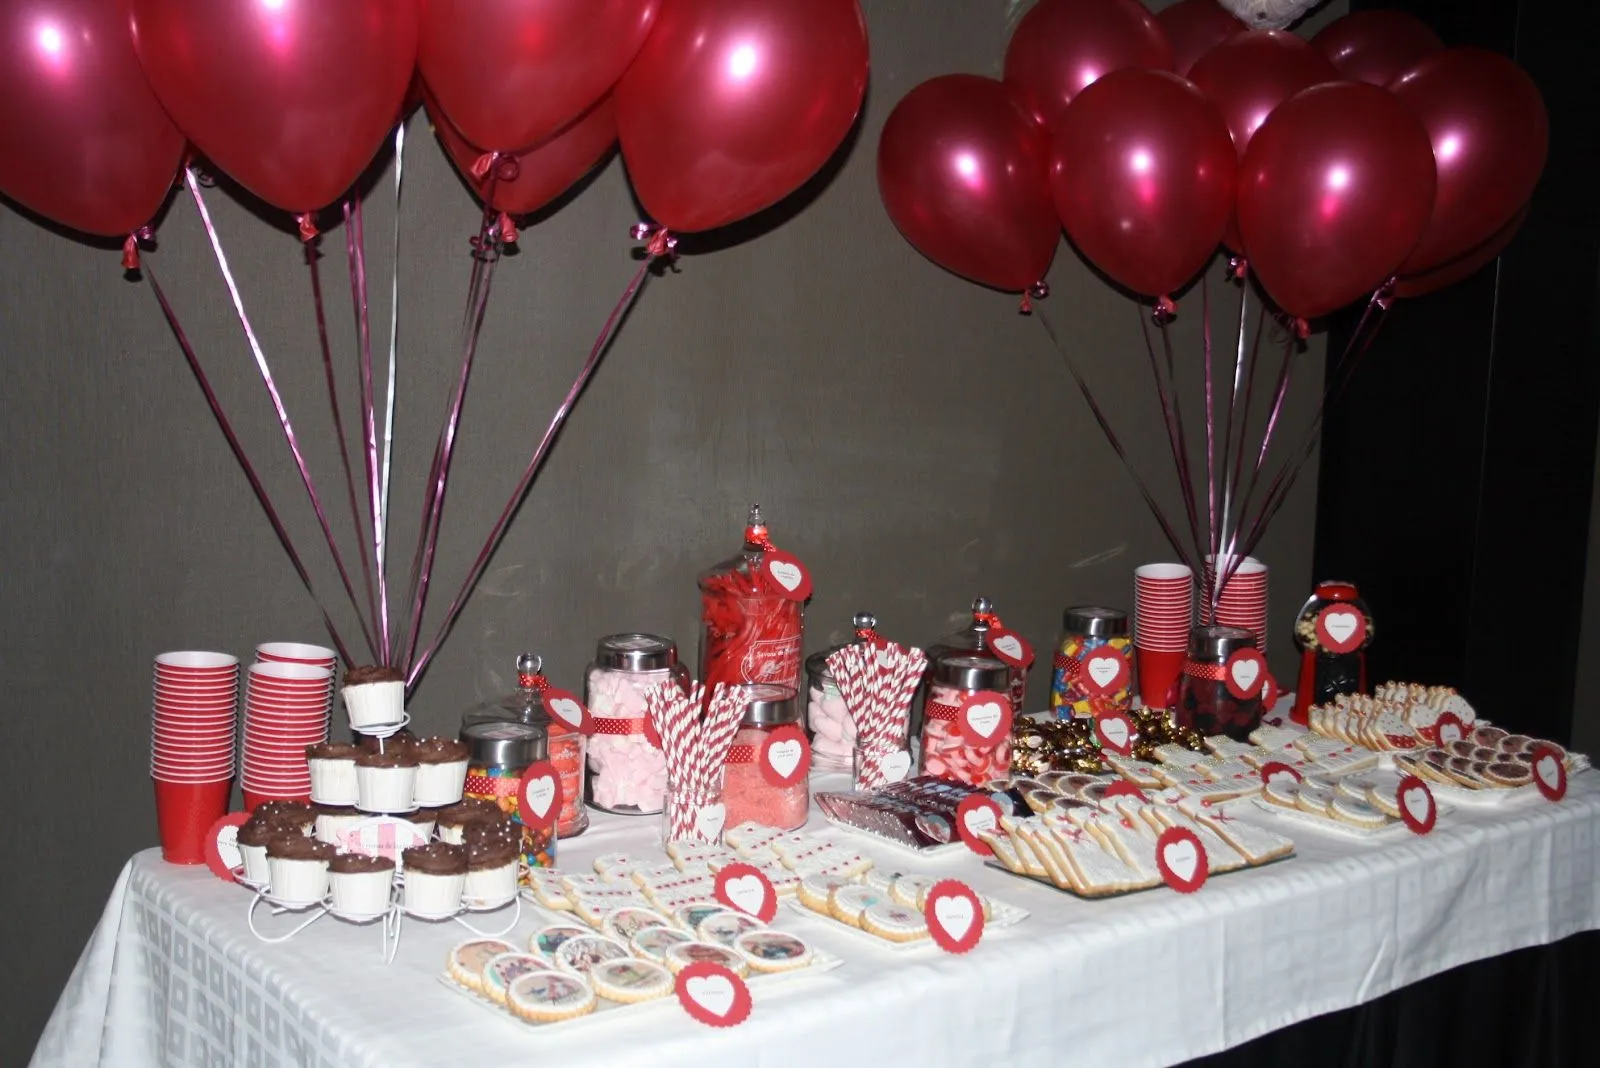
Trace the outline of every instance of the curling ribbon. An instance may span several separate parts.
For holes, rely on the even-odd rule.
[[[1397,280],[1395,276],[1392,276],[1373,292],[1372,303],[1381,311],[1387,311],[1393,298]]]
[[[631,227],[630,234],[634,240],[645,242],[645,249],[648,255],[653,258],[665,256],[671,257],[676,255],[677,238],[664,227],[659,227],[643,221]]]
[[[481,182],[487,177],[496,160],[498,153],[494,152],[486,152],[479,156],[470,167],[470,173],[473,178]]]
[[[856,629],[856,636],[858,641],[873,644],[883,644],[883,640],[878,632],[873,627],[861,627]]]
[[[502,244],[513,244],[517,243],[519,236],[515,223],[511,216],[504,212],[500,212],[498,219],[499,236]]]
[[[1049,295],[1049,287],[1045,281],[1039,280],[1022,292],[1018,310],[1020,314],[1031,314],[1033,310],[1033,300],[1043,299]]]
[[[319,233],[311,213],[304,213],[296,216],[301,242],[308,243],[317,237]]]
[[[1003,629],[1003,624],[999,616],[992,612],[973,612],[973,618],[975,623],[982,623],[992,629]]]
[[[1167,295],[1160,295],[1156,300],[1151,313],[1152,321],[1158,325],[1165,325],[1175,318],[1177,311],[1177,304]]]
[[[541,671],[532,673],[518,673],[518,684],[520,689],[530,689],[542,692],[549,688],[549,684],[545,675]]]
[[[1304,341],[1308,339],[1310,334],[1310,326],[1308,321],[1303,318],[1297,317],[1292,320],[1291,326],[1295,335],[1299,340]]]
[[[1227,273],[1229,278],[1241,282],[1245,280],[1248,270],[1248,263],[1246,258],[1242,256],[1234,256],[1229,259]]]

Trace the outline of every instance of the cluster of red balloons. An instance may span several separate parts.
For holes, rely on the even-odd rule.
[[[843,140],[859,112],[868,72],[867,31],[857,0],[26,0],[0,9],[0,192],[69,228],[115,237],[141,229],[161,207],[189,143],[219,169],[266,202],[296,215],[314,212],[346,196],[396,123],[424,100],[449,156],[499,210],[520,215],[551,202],[603,157],[619,137],[636,194],[658,223],[683,232],[719,227],[781,200],[817,171]]]
[[[1135,0],[1041,0],[1019,23],[1006,53],[1003,81],[969,75],[937,77],[913,89],[891,113],[878,148],[879,189],[891,218],[910,242],[933,261],[981,283],[1016,292],[1044,278],[1063,227],[1082,254],[1117,283],[1142,295],[1163,299],[1195,278],[1222,244],[1245,258],[1258,281],[1284,312],[1306,320],[1324,315],[1395,279],[1399,295],[1417,295],[1457,281],[1497,256],[1515,234],[1547,157],[1548,120],[1540,93],[1525,72],[1503,56],[1472,48],[1447,49],[1425,25],[1400,11],[1369,11],[1343,16],[1308,41],[1284,31],[1250,30],[1211,0],[1184,0],[1154,16]]]

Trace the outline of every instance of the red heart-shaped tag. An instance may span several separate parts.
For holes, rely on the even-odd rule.
[[[1276,704],[1281,692],[1278,682],[1273,675],[1269,672],[1263,683],[1261,693],[1262,708],[1264,713],[1270,713]]]
[[[812,580],[808,570],[802,562],[792,554],[776,549],[763,552],[760,568],[761,574],[772,591],[785,599],[796,601],[804,601],[812,595]]]
[[[1131,673],[1127,654],[1113,645],[1107,644],[1090,650],[1081,657],[1078,683],[1091,697],[1110,697],[1128,686]]]
[[[560,776],[554,765],[548,761],[540,761],[530,765],[525,771],[518,785],[518,815],[523,823],[536,829],[543,830],[555,826],[562,806],[562,786]]]
[[[1137,737],[1137,728],[1130,716],[1120,710],[1098,714],[1094,721],[1096,737],[1102,747],[1122,756],[1128,756]]]
[[[1402,821],[1416,834],[1423,835],[1430,833],[1435,826],[1437,815],[1436,803],[1430,787],[1419,777],[1413,775],[1403,778],[1397,788],[1396,799]]]
[[[958,835],[973,852],[985,857],[994,855],[992,849],[978,837],[979,833],[998,832],[1001,813],[998,805],[988,796],[981,794],[973,794],[966,797],[958,804],[955,815],[955,824]]]
[[[717,900],[733,909],[747,914],[769,924],[777,914],[777,895],[768,877],[757,868],[747,863],[735,863],[722,868],[715,877],[714,893]]]
[[[1540,793],[1548,800],[1554,802],[1562,800],[1567,788],[1567,773],[1564,760],[1557,750],[1547,745],[1538,745],[1532,752],[1532,771],[1533,779]]]
[[[788,788],[805,779],[809,771],[811,755],[810,745],[803,731],[795,725],[785,725],[772,730],[763,742],[758,754],[758,765],[765,782],[776,788]]]
[[[1142,801],[1148,801],[1149,797],[1135,785],[1126,781],[1120,780],[1107,784],[1101,796],[1105,798],[1114,798],[1120,796],[1127,796]]]
[[[1315,634],[1318,642],[1325,651],[1338,654],[1351,652],[1361,647],[1368,635],[1364,613],[1351,606],[1335,603],[1326,606],[1318,613],[1315,626]]]
[[[1157,840],[1156,849],[1157,866],[1166,884],[1180,893],[1192,893],[1203,887],[1208,875],[1207,857],[1199,838],[1185,827],[1172,827],[1163,832]]]
[[[562,689],[548,688],[543,693],[543,704],[553,724],[557,724],[568,730],[576,731],[585,736],[593,735],[594,729],[593,718],[588,708],[573,694]]]
[[[238,828],[249,819],[250,812],[235,812],[222,817],[213,823],[206,833],[205,842],[206,863],[213,873],[228,883],[236,881],[236,870],[242,866],[243,861],[237,842]]]
[[[1250,700],[1259,696],[1269,672],[1267,664],[1260,652],[1252,648],[1237,649],[1224,664],[1224,680],[1228,693],[1240,700]]]
[[[1303,776],[1294,768],[1282,762],[1274,761],[1262,765],[1259,770],[1260,776],[1264,785],[1270,785],[1275,781],[1286,780],[1298,783],[1303,781]]]
[[[681,1005],[691,1017],[709,1026],[726,1027],[737,1025],[749,1017],[752,1007],[750,992],[744,980],[729,969],[710,961],[699,961],[688,966],[678,973],[675,982],[675,993]]]
[[[965,699],[958,708],[957,723],[961,733],[970,745],[983,748],[996,746],[1009,736],[1012,724],[1012,712],[1009,696],[993,691],[978,691]]]
[[[994,656],[1011,667],[1025,670],[1032,664],[1035,654],[1031,644],[1019,634],[1007,629],[1001,628],[990,631],[987,637],[987,647]]]
[[[924,906],[924,914],[932,941],[947,952],[957,954],[965,953],[978,944],[983,934],[985,919],[981,900],[971,888],[956,880],[946,879],[938,881],[929,891]]]
[[[1464,725],[1456,714],[1449,712],[1445,712],[1439,715],[1434,725],[1434,730],[1439,746],[1446,746],[1465,737]]]

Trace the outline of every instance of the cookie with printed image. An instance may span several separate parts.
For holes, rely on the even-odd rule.
[[[588,979],[598,997],[621,1004],[633,1004],[664,997],[672,993],[674,988],[673,974],[662,964],[649,959],[621,958],[598,963],[589,971]]]
[[[447,958],[447,970],[451,979],[460,985],[475,992],[483,993],[483,969],[491,959],[502,954],[516,952],[515,946],[496,938],[475,938],[460,943],[453,947]]]
[[[507,988],[507,1005],[512,1014],[531,1023],[551,1023],[582,1016],[594,1010],[596,1000],[593,989],[581,978],[559,971],[547,970],[531,973],[518,978]]]

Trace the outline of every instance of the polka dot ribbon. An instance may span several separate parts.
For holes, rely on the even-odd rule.
[[[757,747],[749,745],[735,745],[730,748],[725,762],[729,764],[746,764],[755,763],[757,759]]]
[[[469,775],[465,782],[464,794],[473,796],[498,798],[516,795],[520,778],[509,776],[499,776]]]
[[[1218,682],[1226,681],[1227,673],[1226,666],[1219,664],[1201,663],[1186,658],[1182,668],[1182,673],[1190,677]]]
[[[620,736],[638,735],[642,736],[647,734],[645,718],[623,718],[601,717],[595,716],[593,720],[594,728],[596,734]]]
[[[928,701],[925,705],[925,718],[951,722],[955,722],[958,718],[960,710],[958,706]]]
[[[1081,671],[1081,660],[1058,651],[1054,656],[1053,665],[1055,669],[1064,672],[1064,679],[1069,682],[1077,681]]]

